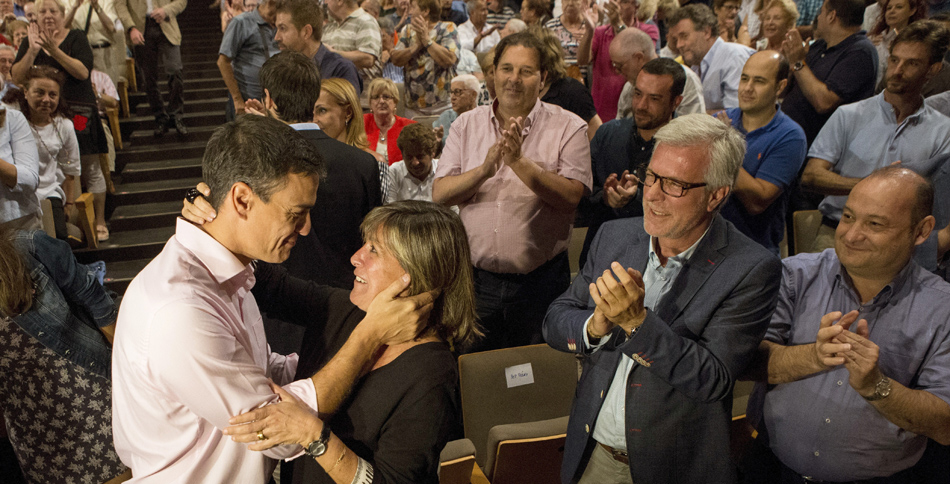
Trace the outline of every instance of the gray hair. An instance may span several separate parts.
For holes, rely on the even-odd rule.
[[[706,114],[695,113],[675,118],[656,132],[655,137],[657,147],[662,144],[677,147],[684,147],[701,145],[708,147],[709,157],[709,164],[704,175],[707,194],[723,187],[733,187],[746,152],[746,144],[744,138],[738,131],[715,118]]]
[[[468,9],[469,11],[474,10],[479,3],[487,3],[487,0],[468,0],[465,2]]]
[[[460,82],[464,84],[466,88],[475,91],[477,94],[481,89],[480,84],[478,80],[474,75],[468,74],[464,74],[454,77],[451,81],[451,83]]]
[[[655,52],[655,48],[651,38],[646,33],[639,29],[632,27],[624,30],[615,36],[610,45],[616,44],[620,49],[620,52],[626,57],[632,56],[638,53],[644,53],[650,60],[650,53]]]
[[[0,51],[10,51],[14,53],[14,56],[16,53],[16,49],[9,45],[4,44],[0,44]]]
[[[506,23],[505,28],[510,33],[517,33],[524,32],[527,28],[527,26],[522,20],[513,18]]]
[[[215,209],[219,209],[234,184],[241,182],[246,183],[260,199],[267,203],[272,195],[284,187],[290,174],[318,177],[322,180],[326,175],[326,168],[322,157],[313,144],[304,138],[292,128],[276,119],[254,115],[241,117],[216,129],[207,144],[202,161],[202,178],[211,187],[211,194],[208,200]]]
[[[709,29],[714,37],[718,32],[718,18],[709,7],[704,4],[691,4],[679,9],[668,18],[667,24],[671,27],[686,19],[691,20],[695,31],[701,31]]]

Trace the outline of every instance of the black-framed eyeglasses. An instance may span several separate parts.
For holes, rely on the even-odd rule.
[[[451,96],[457,96],[459,97],[464,95],[471,90],[465,89],[453,89],[449,92]]]
[[[669,177],[663,177],[655,174],[652,170],[648,169],[645,165],[641,165],[636,171],[637,178],[642,182],[645,187],[652,187],[658,180],[660,183],[660,188],[662,192],[672,197],[679,198],[684,196],[688,190],[706,186],[706,183],[692,183],[680,181]]]

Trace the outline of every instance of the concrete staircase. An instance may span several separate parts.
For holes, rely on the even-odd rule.
[[[215,63],[222,35],[217,10],[208,9],[206,2],[197,1],[191,3],[178,19],[183,38],[181,48],[183,67],[185,107],[184,121],[189,131],[188,136],[178,136],[173,129],[161,139],[153,136],[154,123],[144,92],[130,93],[130,117],[120,121],[125,149],[118,151],[116,163],[116,193],[109,198],[108,209],[112,209],[109,219],[111,237],[97,249],[76,250],[76,257],[84,263],[103,259],[107,264],[106,285],[116,291],[122,293],[131,280],[161,249],[174,232],[175,219],[180,212],[185,191],[199,183],[201,174],[201,159],[206,144],[214,129],[225,122],[225,106],[227,91]],[[160,78],[162,94],[168,95],[164,77]]]

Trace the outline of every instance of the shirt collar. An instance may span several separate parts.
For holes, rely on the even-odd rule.
[[[703,73],[705,73],[711,64],[715,57],[717,51],[720,46],[725,43],[720,36],[716,40],[707,52],[703,58],[701,62],[701,66],[706,66],[702,68]]]
[[[255,9],[250,12],[246,13],[250,16],[254,17],[255,22],[259,25],[271,25],[262,17],[257,9]]]
[[[228,249],[206,232],[182,218],[178,218],[176,226],[176,239],[182,246],[193,254],[207,269],[219,284],[234,279],[237,284],[245,282],[253,273],[250,265],[245,265]],[[237,276],[244,276],[239,282]]]
[[[705,237],[709,230],[710,225],[699,239],[687,249],[680,253],[672,257],[668,258],[668,265],[671,262],[677,265],[683,265],[688,261],[695,252],[699,244]],[[656,237],[651,236],[651,242],[649,245],[649,252],[648,252],[650,260],[658,267],[660,266],[659,256],[655,252],[654,246],[656,242]]]
[[[543,103],[539,97],[527,117],[524,121],[523,137],[527,135],[531,126],[535,123],[540,111],[544,108]],[[492,102],[490,112],[490,119],[493,125],[494,125],[500,129],[504,129],[496,115],[496,110],[499,104],[498,97]]]
[[[780,104],[776,103],[776,111],[771,120],[765,125],[752,131],[769,132],[775,129],[778,125],[781,112]],[[736,108],[739,115],[732,121],[733,127],[741,133],[745,135],[750,134],[743,128],[742,119],[743,114],[740,108]]]
[[[879,105],[884,112],[888,119],[897,124],[896,115],[893,106],[888,102],[886,100],[884,96],[885,92],[883,91],[877,95]],[[921,96],[921,105],[915,112],[905,118],[904,122],[900,124],[912,122],[916,124],[924,113],[924,112],[928,107]]]
[[[297,123],[289,124],[290,127],[297,131],[314,130],[320,130],[320,127],[316,123],[310,122],[305,122],[301,123]]]
[[[886,305],[898,295],[905,287],[909,287],[908,281],[913,278],[915,271],[916,264],[913,260],[909,260],[905,265],[885,287],[876,295],[872,299],[869,305],[874,306],[879,306]],[[861,302],[860,297],[854,287],[851,278],[846,269],[839,261],[837,273],[835,275],[836,282],[843,284],[854,294],[858,302]]]

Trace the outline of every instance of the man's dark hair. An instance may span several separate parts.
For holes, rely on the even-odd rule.
[[[289,14],[296,29],[301,30],[307,25],[311,26],[313,31],[312,38],[317,41],[321,41],[324,21],[323,13],[319,3],[313,0],[277,0],[276,13],[285,13]]]
[[[259,76],[262,89],[266,89],[277,108],[280,117],[284,122],[292,123],[311,122],[313,118],[313,108],[319,97],[321,89],[321,80],[319,71],[313,61],[301,53],[290,51],[283,51],[265,61],[260,71]]]
[[[208,142],[202,161],[202,178],[210,186],[211,194],[208,200],[214,208],[218,209],[233,185],[239,182],[247,184],[265,203],[269,201],[270,196],[284,186],[290,174],[325,177],[326,171],[323,159],[312,143],[305,139],[292,128],[274,119],[255,115],[245,115],[216,129]]]
[[[931,20],[942,22],[950,22],[950,11],[943,11],[935,14],[930,17],[930,21]]]
[[[671,88],[671,100],[676,97],[682,95],[687,78],[682,66],[671,59],[665,58],[657,58],[648,62],[641,68],[641,72],[646,72],[653,75],[662,76],[670,76],[673,81]]]
[[[835,11],[837,17],[841,22],[842,26],[847,27],[857,27],[863,24],[865,8],[866,8],[864,0],[825,0],[825,7],[829,11]]]
[[[520,46],[532,49],[537,53],[540,72],[543,76],[547,74],[547,64],[545,56],[545,48],[541,41],[535,36],[527,32],[521,32],[507,36],[503,39],[495,46],[494,67],[497,68],[502,57],[506,49],[515,46]]]
[[[435,156],[438,149],[440,141],[437,137],[432,129],[420,123],[413,123],[403,128],[397,140],[397,146],[404,155],[424,155]]]
[[[702,31],[709,28],[713,36],[717,35],[719,26],[717,17],[707,5],[699,3],[694,3],[681,8],[672,14],[667,21],[667,25],[671,27],[686,19],[691,20],[696,31]]]
[[[929,64],[941,63],[950,45],[950,31],[939,22],[931,20],[920,20],[910,24],[898,33],[891,45],[890,51],[893,52],[893,50],[899,43],[919,43],[923,44],[928,48],[929,54]]]

